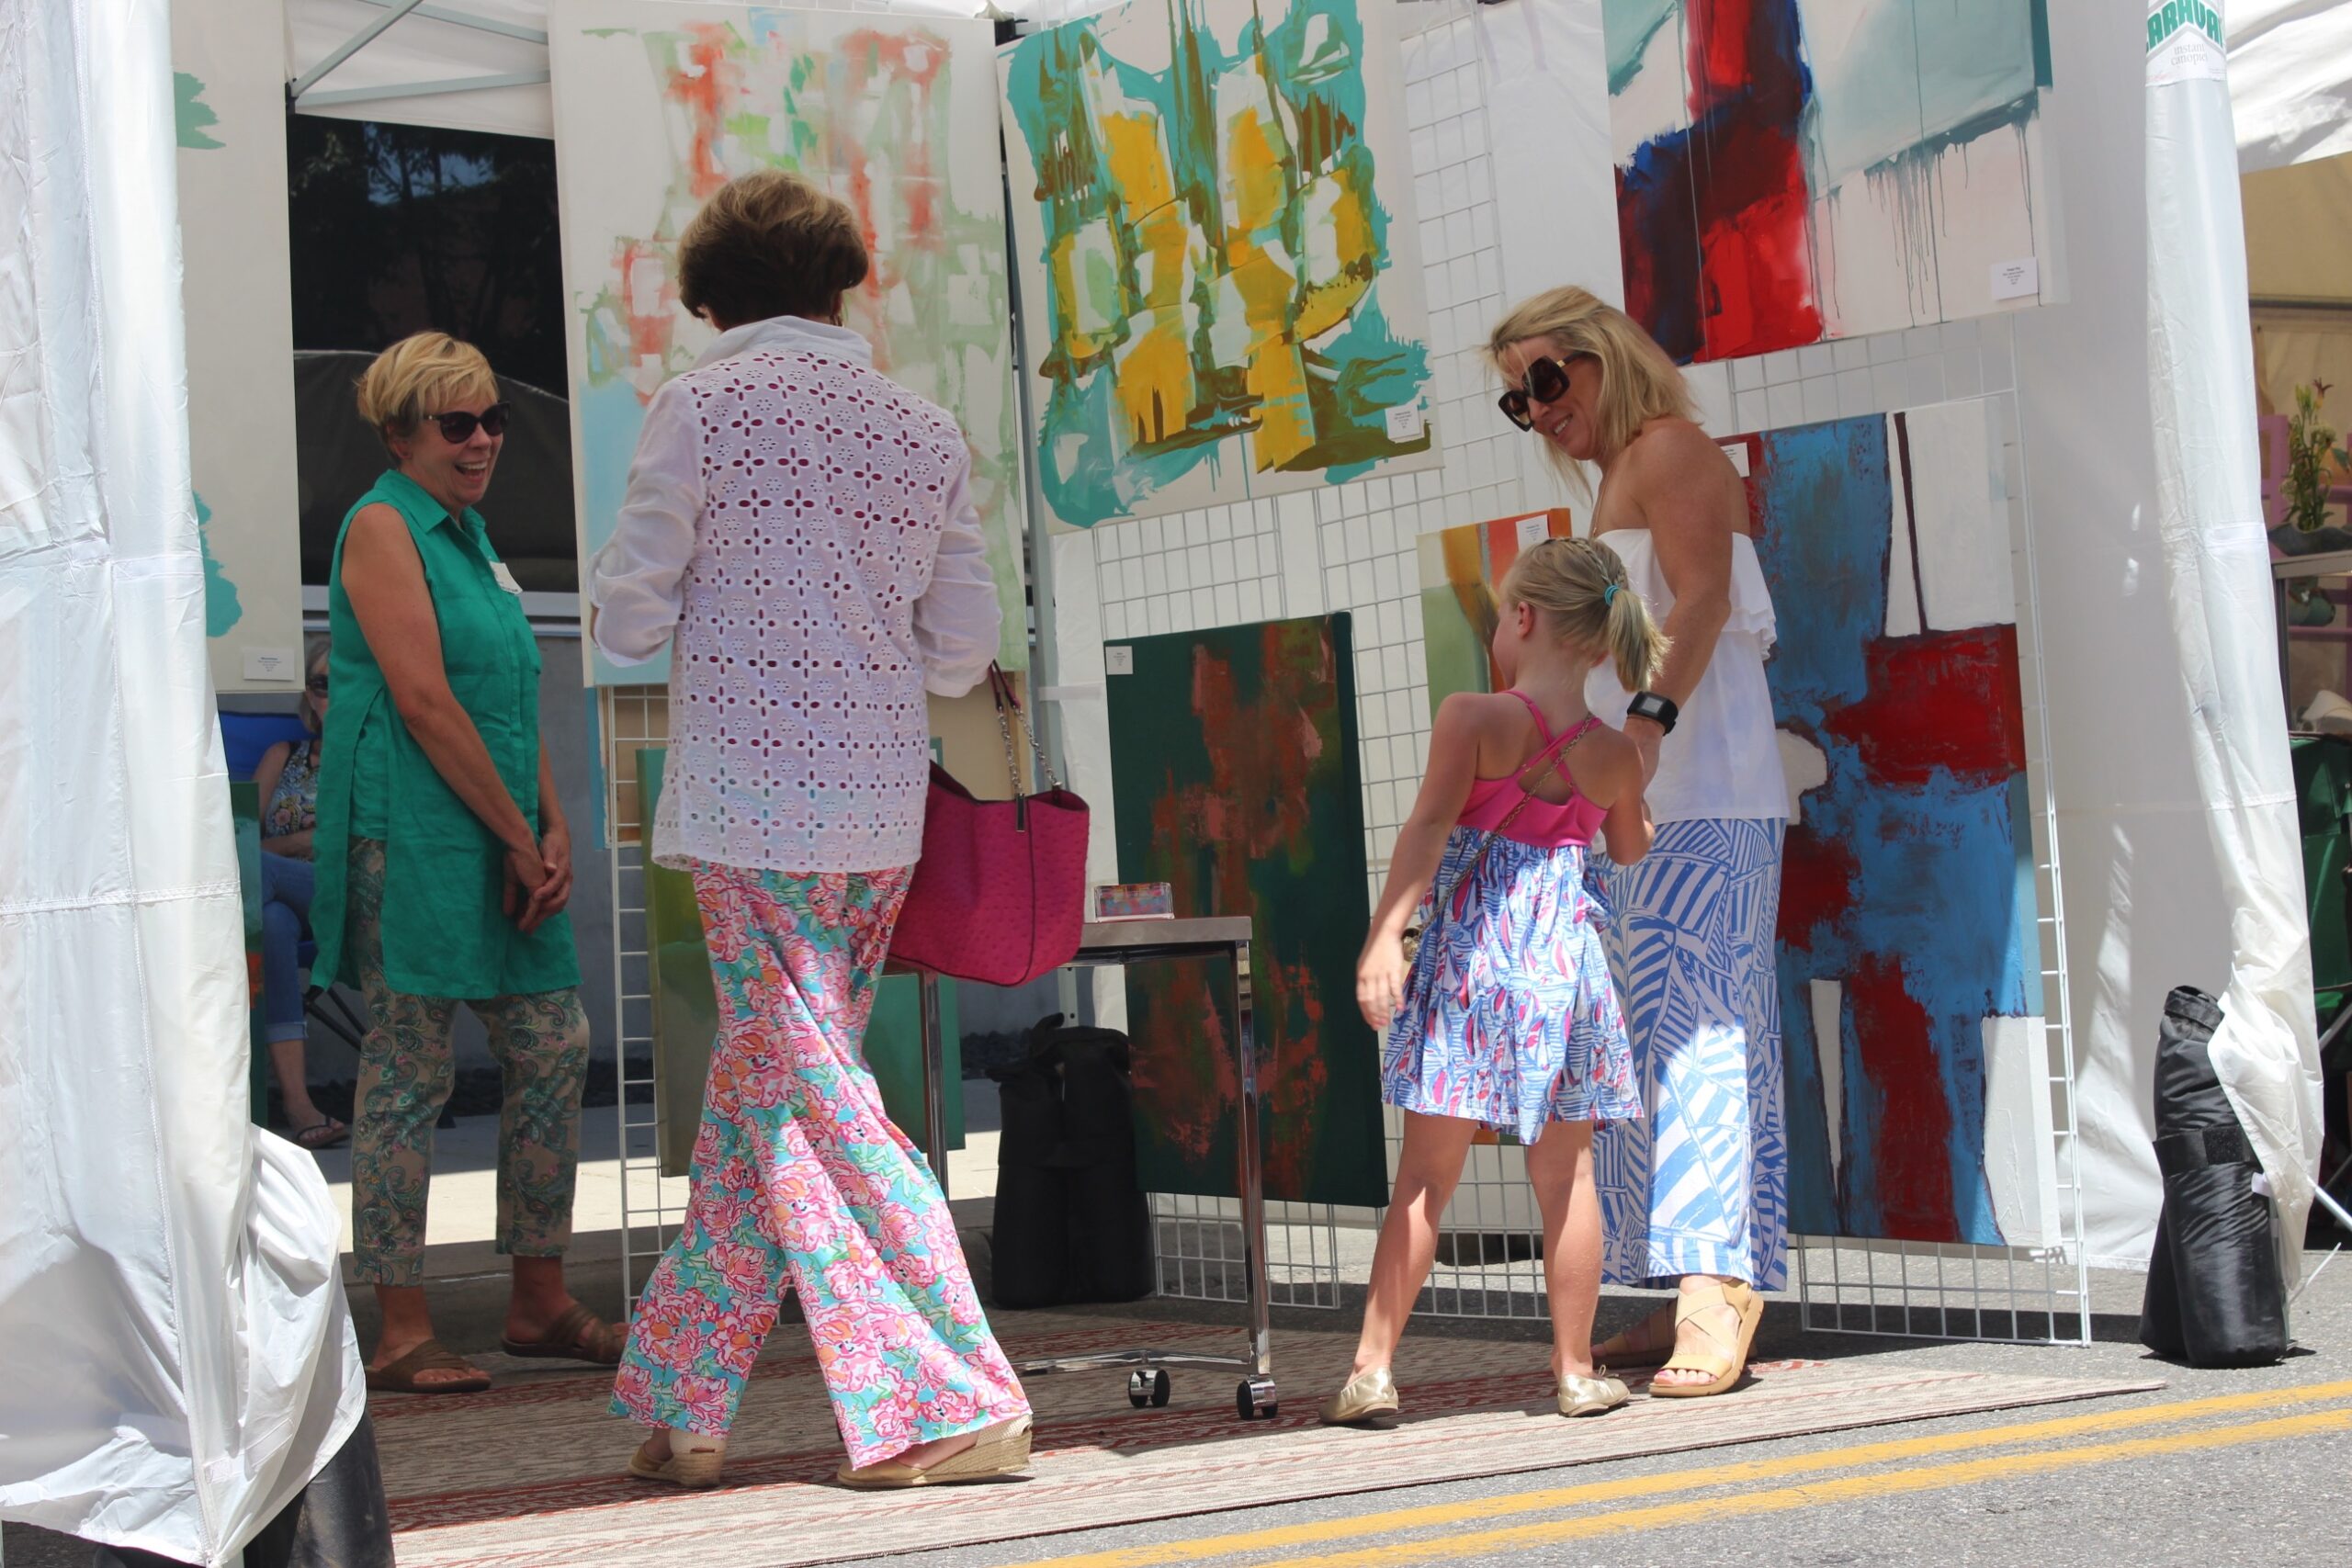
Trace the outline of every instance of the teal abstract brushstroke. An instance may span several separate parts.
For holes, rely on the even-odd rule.
[[[209,545],[209,525],[213,514],[199,494],[193,494],[206,592],[206,626],[208,638],[222,637],[242,620],[243,613],[237,586],[227,573]]]
[[[198,78],[189,73],[176,72],[175,77],[176,141],[180,149],[220,150],[225,143],[206,133],[205,128],[219,124],[217,114],[201,99],[207,85]]]
[[[1382,306],[1380,281],[1390,266],[1390,214],[1376,195],[1374,152],[1366,139],[1365,36],[1356,0],[1307,0],[1253,11],[1236,28],[1231,8],[1200,0],[1167,0],[1165,66],[1136,65],[1137,24],[1164,11],[1140,0],[1122,10],[1032,34],[1006,50],[1006,102],[1026,153],[1026,191],[1036,201],[1043,240],[1030,262],[1042,280],[1044,339],[1036,373],[1046,381],[1037,438],[1040,485],[1061,520],[1084,526],[1136,513],[1155,492],[1205,466],[1215,474],[1249,442],[1249,467],[1259,472],[1320,473],[1336,483],[1385,459],[1429,449],[1426,433],[1400,441],[1388,434],[1387,410],[1418,402],[1430,376],[1425,345],[1396,336]],[[1228,44],[1209,25],[1212,10],[1227,24]]]

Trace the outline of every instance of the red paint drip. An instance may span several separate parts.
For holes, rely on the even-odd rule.
[[[1838,921],[1853,908],[1856,900],[1855,885],[1859,871],[1858,861],[1844,842],[1822,835],[1800,823],[1790,828],[1784,845],[1778,932],[1781,942],[1792,948],[1811,952],[1815,931]]]
[[[734,66],[729,56],[732,33],[723,23],[694,23],[686,29],[694,36],[686,54],[693,69],[672,73],[670,96],[689,112],[693,128],[688,164],[691,193],[698,202],[726,185],[728,175],[718,156],[717,142],[722,133],[725,105],[740,92]]]
[[[1905,1240],[1961,1241],[1950,1152],[1952,1124],[1927,1012],[1908,992],[1899,959],[1873,955],[1859,959],[1856,970],[1845,979],[1863,1074],[1876,1101],[1873,1134],[1870,1145],[1886,1237]]]
[[[1916,787],[1928,784],[1940,771],[1979,789],[2005,784],[2026,766],[2016,630],[2012,625],[1874,642],[1869,651],[1869,694],[1832,718],[1830,732],[1855,743],[1874,784]]]

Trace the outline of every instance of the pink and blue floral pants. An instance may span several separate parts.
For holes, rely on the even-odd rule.
[[[722,1014],[693,1160],[691,1197],[680,1235],[654,1271],[638,1306],[612,1408],[639,1423],[713,1436],[726,1432],[788,1282],[798,1295],[852,1464],[875,1464],[920,1443],[978,1429],[1027,1413],[1030,1405],[984,1317],[940,1186],[909,1139],[888,1121],[861,1049],[878,977],[911,871],[799,875],[702,864],[693,874]]]

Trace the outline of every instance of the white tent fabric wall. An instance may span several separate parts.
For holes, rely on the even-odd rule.
[[[2224,13],[2227,26],[2229,104],[2233,113],[2239,170],[2245,174],[2352,151],[2352,4],[2345,0],[2236,0],[2215,7]]]
[[[314,1160],[249,1125],[243,912],[222,758],[206,670],[204,579],[190,495],[174,166],[174,97],[165,0],[0,0],[0,223],[10,261],[0,276],[0,1333],[11,1370],[0,1388],[0,1517],[204,1563],[229,1563],[346,1438],[363,1412],[361,1370],[336,1271],[336,1223]]]
[[[2245,256],[2222,46],[2189,22],[2149,41],[2146,78],[2149,384],[2156,458],[2158,516],[2181,666],[2191,701],[2190,748],[2231,919],[2232,971],[2211,1050],[2214,1066],[2277,1193],[2289,1259],[2297,1258],[2321,1143],[2320,1085],[2298,818],[2292,778],[2278,730],[2284,707],[2273,617],[2269,549],[2261,515]]]

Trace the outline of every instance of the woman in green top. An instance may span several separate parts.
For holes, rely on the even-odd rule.
[[[572,1299],[562,1279],[577,1166],[578,1116],[589,1039],[566,904],[572,880],[569,834],[537,731],[538,655],[516,583],[491,547],[477,511],[502,445],[506,411],[482,355],[440,333],[420,333],[385,350],[358,384],[359,411],[380,434],[394,463],[346,516],[331,575],[332,689],[317,806],[316,972],[358,987],[370,1009],[353,1117],[353,1212],[356,1279],[376,1285],[384,1325],[368,1373],[370,1389],[426,1393],[479,1391],[491,1380],[435,1340],[421,1280],[432,1130],[452,1087],[455,1009],[463,1000],[483,1023],[503,1079],[498,1181],[499,1249],[514,1259],[503,1347],[511,1353],[616,1362],[623,1336]]]

